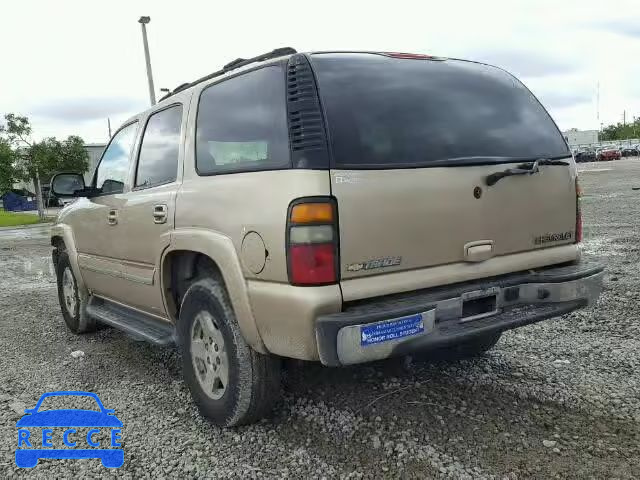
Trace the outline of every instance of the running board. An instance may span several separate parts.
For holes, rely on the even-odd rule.
[[[126,333],[158,345],[167,345],[175,342],[175,327],[170,323],[144,313],[110,301],[105,299],[92,296],[88,303],[86,311],[89,316],[102,323],[109,325]]]

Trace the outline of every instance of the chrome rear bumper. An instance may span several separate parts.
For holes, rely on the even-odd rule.
[[[379,298],[347,305],[343,312],[319,317],[316,322],[316,337],[321,363],[330,366],[356,364],[410,353],[414,351],[438,348],[468,340],[481,335],[515,328],[565,314],[594,302],[600,295],[604,273],[602,265],[584,262],[579,264],[514,274],[473,282]],[[363,327],[367,327],[367,332],[377,325],[384,332],[387,325],[416,314],[421,314],[422,322],[418,332],[370,344],[363,335]]]

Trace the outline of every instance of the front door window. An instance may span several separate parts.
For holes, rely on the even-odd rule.
[[[101,194],[111,194],[122,193],[126,179],[130,164],[132,147],[135,139],[137,127],[137,121],[124,127],[116,133],[104,153],[97,170],[96,179],[96,187],[101,190]]]

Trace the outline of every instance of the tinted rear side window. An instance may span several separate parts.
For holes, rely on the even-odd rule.
[[[434,161],[478,157],[536,158],[566,156],[571,155],[556,126],[536,98],[516,79],[500,69],[470,62],[451,60],[438,61],[428,60],[398,59],[376,54],[314,54],[312,58],[318,81],[318,87],[326,113],[335,166],[346,168],[385,168],[420,166]]]
[[[290,166],[285,94],[285,78],[283,69],[279,66],[270,66],[246,73],[210,86],[202,92],[199,103],[196,127],[197,146],[196,157],[196,165],[198,173],[203,175],[244,171],[250,171],[286,168]]]
[[[154,113],[149,118],[143,136],[139,156],[135,187],[149,187],[175,181],[177,173],[182,117],[182,105],[176,105]]]

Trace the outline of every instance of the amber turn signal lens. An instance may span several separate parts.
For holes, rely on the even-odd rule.
[[[329,203],[306,203],[293,206],[290,217],[290,221],[293,223],[312,223],[319,222],[328,223],[333,222],[333,206]]]

